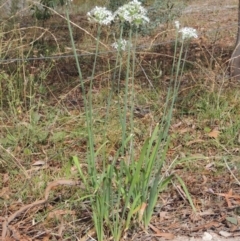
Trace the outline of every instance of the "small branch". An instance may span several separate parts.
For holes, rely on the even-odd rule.
[[[36,201],[30,204],[24,206],[14,213],[7,218],[6,217],[4,223],[3,221],[2,230],[2,240],[5,240],[7,233],[7,232],[9,229],[9,225],[14,219],[27,210],[36,206],[42,205],[46,203],[48,200],[50,190],[55,187],[59,185],[64,185],[71,186],[80,185],[80,181],[68,180],[62,179],[64,180],[57,180],[50,183],[46,188],[44,194],[44,199]]]

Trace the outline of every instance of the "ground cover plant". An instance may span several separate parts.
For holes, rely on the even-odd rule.
[[[239,130],[239,98],[238,83],[232,82],[225,76],[227,66],[226,61],[230,55],[229,47],[221,44],[220,30],[205,34],[209,41],[198,35],[199,27],[189,25],[187,16],[169,19],[160,27],[145,31],[151,22],[146,2],[131,1],[110,9],[93,6],[82,16],[72,15],[73,3],[67,2],[61,10],[46,4],[46,9],[53,15],[47,19],[36,19],[27,15],[22,23],[16,15],[1,23],[1,41],[0,102],[1,106],[0,171],[2,179],[0,197],[2,239],[25,240],[53,240],[59,238],[66,240],[145,240],[157,237],[172,239],[176,234],[196,233],[212,228],[227,231],[230,236],[238,229],[238,182],[239,168],[238,162]],[[173,3],[168,10],[173,11]]]

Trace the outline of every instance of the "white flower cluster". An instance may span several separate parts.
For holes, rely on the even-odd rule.
[[[120,7],[114,14],[110,11],[108,10],[104,7],[97,7],[97,6],[89,12],[87,14],[89,20],[93,22],[99,23],[101,25],[109,25],[115,18],[118,19],[123,22],[128,22],[133,25],[135,25],[138,27],[142,24],[149,22],[149,18],[146,16],[147,12],[147,11],[141,4],[138,0],[134,0]]]
[[[194,38],[198,38],[197,32],[196,29],[190,27],[186,27],[179,29],[180,28],[180,24],[179,21],[175,21],[175,26],[177,30],[180,30],[177,32],[181,33],[182,37],[182,40]]]
[[[111,46],[119,51],[120,50],[125,51],[128,45],[129,46],[131,47],[132,46],[131,43],[130,43],[124,39],[119,39],[119,40],[111,45]]]
[[[179,21],[175,21],[175,25],[176,29],[179,29],[180,28],[180,24]]]
[[[111,11],[108,10],[104,7],[100,7],[96,6],[96,7],[91,10],[91,11],[87,13],[88,19],[89,21],[99,23],[101,25],[109,25],[114,19],[114,17]]]
[[[118,9],[114,14],[120,21],[125,21],[135,25],[138,27],[138,26],[147,22],[149,22],[149,18],[146,16],[147,12],[147,11],[142,5],[141,7],[141,2],[138,2],[138,0],[134,0],[130,2],[126,4],[125,4]]]
[[[72,0],[66,0],[65,3],[66,6],[68,6],[72,4],[70,3],[74,1]]]
[[[183,40],[193,38],[198,38],[197,32],[196,29],[188,27],[183,27],[185,28],[182,28],[178,31],[182,34],[182,38]]]

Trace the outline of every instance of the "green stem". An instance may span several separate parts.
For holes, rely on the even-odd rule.
[[[130,28],[129,35],[128,53],[127,58],[127,62],[126,77],[125,88],[124,103],[124,107],[122,119],[122,143],[125,141],[126,137],[127,118],[128,102],[129,85],[130,71],[131,50],[132,36],[132,28]],[[121,154],[124,155],[124,147],[122,144],[121,150]]]

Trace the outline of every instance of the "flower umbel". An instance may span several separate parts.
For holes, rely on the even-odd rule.
[[[125,51],[128,45],[129,46],[131,47],[132,46],[131,43],[130,43],[124,39],[119,39],[119,40],[111,45],[111,46],[119,51],[120,50]]]
[[[89,21],[97,23],[101,25],[108,25],[113,21],[114,17],[111,11],[108,10],[104,7],[100,7],[96,6],[96,7],[91,10],[91,11],[87,13],[88,19]]]
[[[183,27],[185,28],[181,28],[179,31],[179,33],[183,34],[182,35],[182,40],[193,38],[198,38],[198,37],[196,29],[188,27]]]
[[[175,26],[177,30],[180,28],[180,24],[179,21],[175,21]]]
[[[149,22],[149,18],[146,16],[147,12],[147,11],[142,5],[141,7],[141,2],[138,2],[138,0],[134,0],[130,2],[126,4],[125,4],[117,10],[114,14],[116,17],[120,19],[120,21],[124,21],[128,22],[133,25],[136,25],[138,28],[139,26],[139,25]]]

